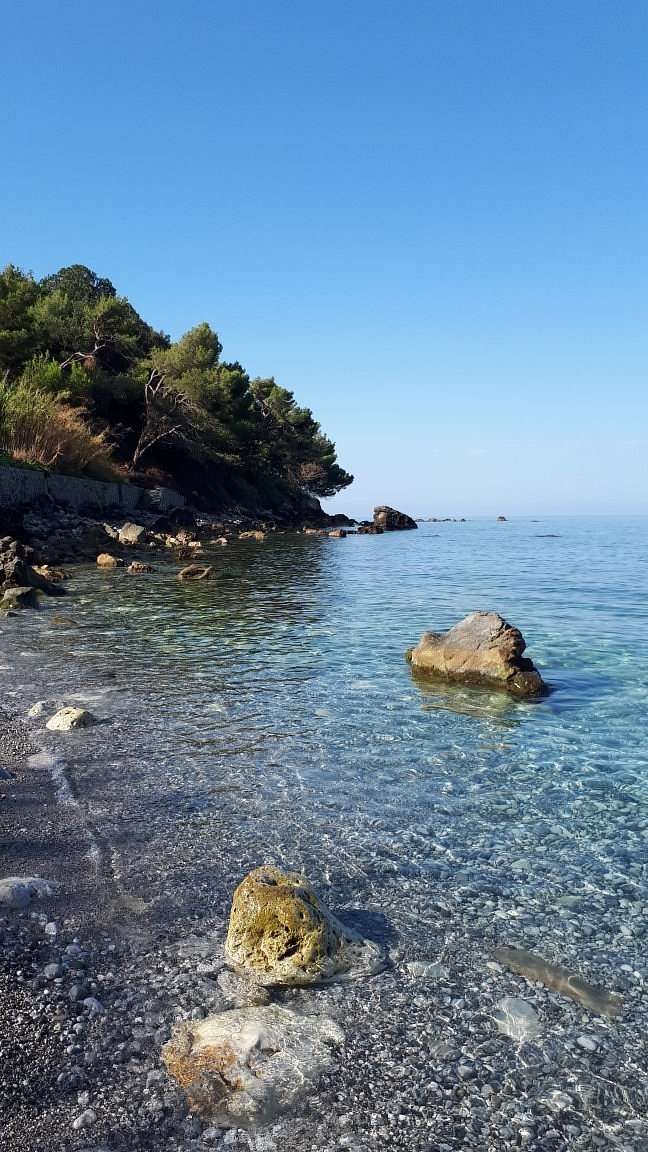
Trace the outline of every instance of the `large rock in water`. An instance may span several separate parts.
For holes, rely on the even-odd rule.
[[[162,1056],[169,1072],[185,1091],[192,1109],[224,1126],[250,1127],[269,1122],[278,1114],[293,1106],[297,1098],[309,1090],[334,1060],[334,1049],[344,1043],[344,1032],[332,1019],[312,1015],[304,1016],[277,1005],[235,1009],[182,1025],[162,1049]]]
[[[225,948],[227,958],[235,968],[249,974],[261,985],[306,985],[331,979],[337,974],[357,975],[377,970],[381,966],[382,954],[380,947],[344,925],[325,908],[304,876],[294,873],[285,873],[271,865],[254,869],[235,890]]]
[[[416,529],[418,526],[415,520],[407,515],[388,506],[379,506],[374,508],[373,517],[374,525],[384,531],[390,531]]]
[[[96,719],[90,712],[85,709],[71,706],[65,706],[58,710],[46,723],[46,728],[52,731],[68,731],[79,728],[85,728],[96,724]]]
[[[38,609],[40,606],[37,592],[35,588],[31,586],[23,587],[9,587],[5,592],[0,600],[0,608],[3,612],[8,611],[21,610],[26,608],[33,609]]]
[[[549,689],[530,659],[523,657],[526,645],[522,633],[496,613],[474,612],[445,633],[424,633],[418,645],[406,653],[414,670],[451,681],[500,687],[520,697],[537,697],[545,694]]]

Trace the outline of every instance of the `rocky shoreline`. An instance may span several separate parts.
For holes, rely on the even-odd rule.
[[[362,929],[386,955],[380,971],[320,988],[261,988],[231,967],[225,947],[235,859],[213,874],[223,879],[214,908],[177,920],[149,919],[92,850],[102,826],[96,815],[92,827],[75,799],[75,777],[66,764],[65,743],[55,770],[41,743],[70,739],[45,727],[58,706],[78,703],[71,681],[69,697],[32,711],[36,698],[17,698],[0,722],[1,877],[40,877],[61,886],[23,908],[0,907],[0,1049],[4,1055],[0,1107],[6,1152],[112,1152],[227,1148],[277,1152],[410,1150],[417,1152],[526,1148],[533,1152],[644,1151],[648,1140],[645,1043],[647,969],[628,934],[627,960],[620,965],[605,954],[612,926],[622,924],[630,887],[610,877],[601,915],[583,935],[578,931],[579,897],[565,897],[556,914],[570,926],[558,950],[544,938],[549,919],[532,887],[519,880],[519,912],[513,917],[491,889],[456,878],[453,853],[433,886],[416,878],[416,839],[393,846],[412,866],[406,893],[385,882],[384,901]],[[162,1052],[180,1028],[195,1029],[216,1014],[261,1008],[329,1020],[337,1051],[293,1109],[270,1117],[258,1128],[226,1127],[190,1107],[186,1094],[165,1068]],[[98,707],[99,724],[70,738],[92,742],[96,758],[110,757],[115,722]],[[356,884],[337,891],[336,913],[346,923],[345,906],[360,907],[368,896],[359,872]],[[147,551],[140,538],[133,544],[116,542],[126,559]],[[550,964],[520,951],[530,943]],[[20,619],[6,622],[14,640],[23,624]],[[471,852],[489,852],[474,839]],[[155,554],[177,559],[172,549]]]

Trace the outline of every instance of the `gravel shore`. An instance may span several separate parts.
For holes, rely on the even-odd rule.
[[[460,897],[436,902],[434,931],[409,929],[398,907],[375,919],[374,933],[390,954],[385,971],[363,982],[273,994],[275,1001],[306,1011],[321,1011],[340,1023],[347,1039],[338,1063],[300,1103],[299,1109],[256,1132],[220,1128],[189,1113],[183,1095],[166,1073],[159,1052],[176,1024],[249,1001],[249,991],[226,967],[223,954],[226,920],[211,913],[181,926],[132,917],[109,872],[93,862],[91,837],[72,796],[63,804],[49,768],[22,722],[2,715],[0,729],[0,763],[9,775],[1,782],[2,844],[0,876],[38,876],[61,882],[61,893],[0,917],[0,1023],[2,1150],[6,1152],[245,1149],[272,1152],[407,1150],[413,1152],[526,1149],[532,1152],[646,1151],[648,1147],[645,1026],[647,969],[641,965],[607,973],[613,986],[625,996],[624,1016],[612,1023],[538,984],[532,985],[492,960],[492,918],[487,893],[464,888]],[[495,1026],[507,995],[522,1001],[523,1043]],[[120,901],[119,916],[107,915]],[[419,953],[412,939],[425,940]]]

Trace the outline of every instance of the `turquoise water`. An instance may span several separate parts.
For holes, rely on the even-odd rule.
[[[237,819],[247,826],[233,868],[277,856],[335,884],[366,872],[374,883],[393,872],[425,879],[449,867],[453,885],[476,880],[503,894],[525,875],[548,896],[567,887],[605,889],[606,877],[624,884],[629,898],[647,899],[645,863],[648,804],[648,522],[594,518],[425,525],[415,532],[343,540],[290,536],[221,549],[214,557],[216,576],[210,583],[180,585],[163,565],[148,579],[80,570],[72,581],[73,596],[34,619],[50,687],[103,698],[105,716],[116,717],[110,759],[95,780],[92,756],[80,744],[79,780],[136,825],[139,836],[163,835],[170,811],[183,811],[204,852],[222,824],[238,843]],[[502,694],[414,683],[402,655],[425,628],[443,629],[476,608],[496,610],[522,629],[531,655],[555,691],[538,704],[514,703]],[[497,847],[493,859],[475,851],[491,834]],[[71,617],[72,629],[50,621],[62,613]]]
[[[93,841],[98,879],[117,886],[124,899],[110,913],[117,917],[136,907],[142,921],[181,935],[191,923],[222,933],[233,887],[248,869],[266,861],[305,870],[327,902],[387,945],[393,963],[444,956],[479,995],[482,1012],[503,992],[523,993],[524,984],[486,969],[494,943],[521,944],[626,994],[629,1012],[607,1039],[617,1069],[645,1025],[646,931],[648,900],[648,520],[546,518],[539,520],[423,525],[418,531],[342,540],[289,535],[218,549],[212,582],[180,584],[173,566],[160,564],[148,579],[84,568],[74,571],[69,600],[48,603],[44,612],[7,623],[1,643],[16,661],[15,699],[87,703],[107,724],[64,740],[65,769]],[[517,703],[503,694],[414,682],[403,654],[425,629],[443,630],[475,608],[498,611],[524,632],[529,653],[554,691],[540,703]],[[578,1010],[567,1001],[558,1016],[578,1027]],[[46,735],[43,741],[60,756],[62,738]],[[627,1076],[639,1074],[636,1051],[628,1060]],[[389,1003],[392,1025],[407,1010]]]

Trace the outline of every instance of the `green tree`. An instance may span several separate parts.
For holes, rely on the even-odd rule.
[[[71,300],[92,304],[96,303],[101,297],[114,297],[118,294],[110,279],[100,277],[85,265],[75,264],[61,269],[57,272],[41,280],[40,285],[44,293],[62,292]]]
[[[39,294],[39,288],[32,276],[24,273],[10,263],[0,273],[0,371],[13,372],[20,369],[25,362],[37,349],[37,338],[34,328],[31,310]]]

